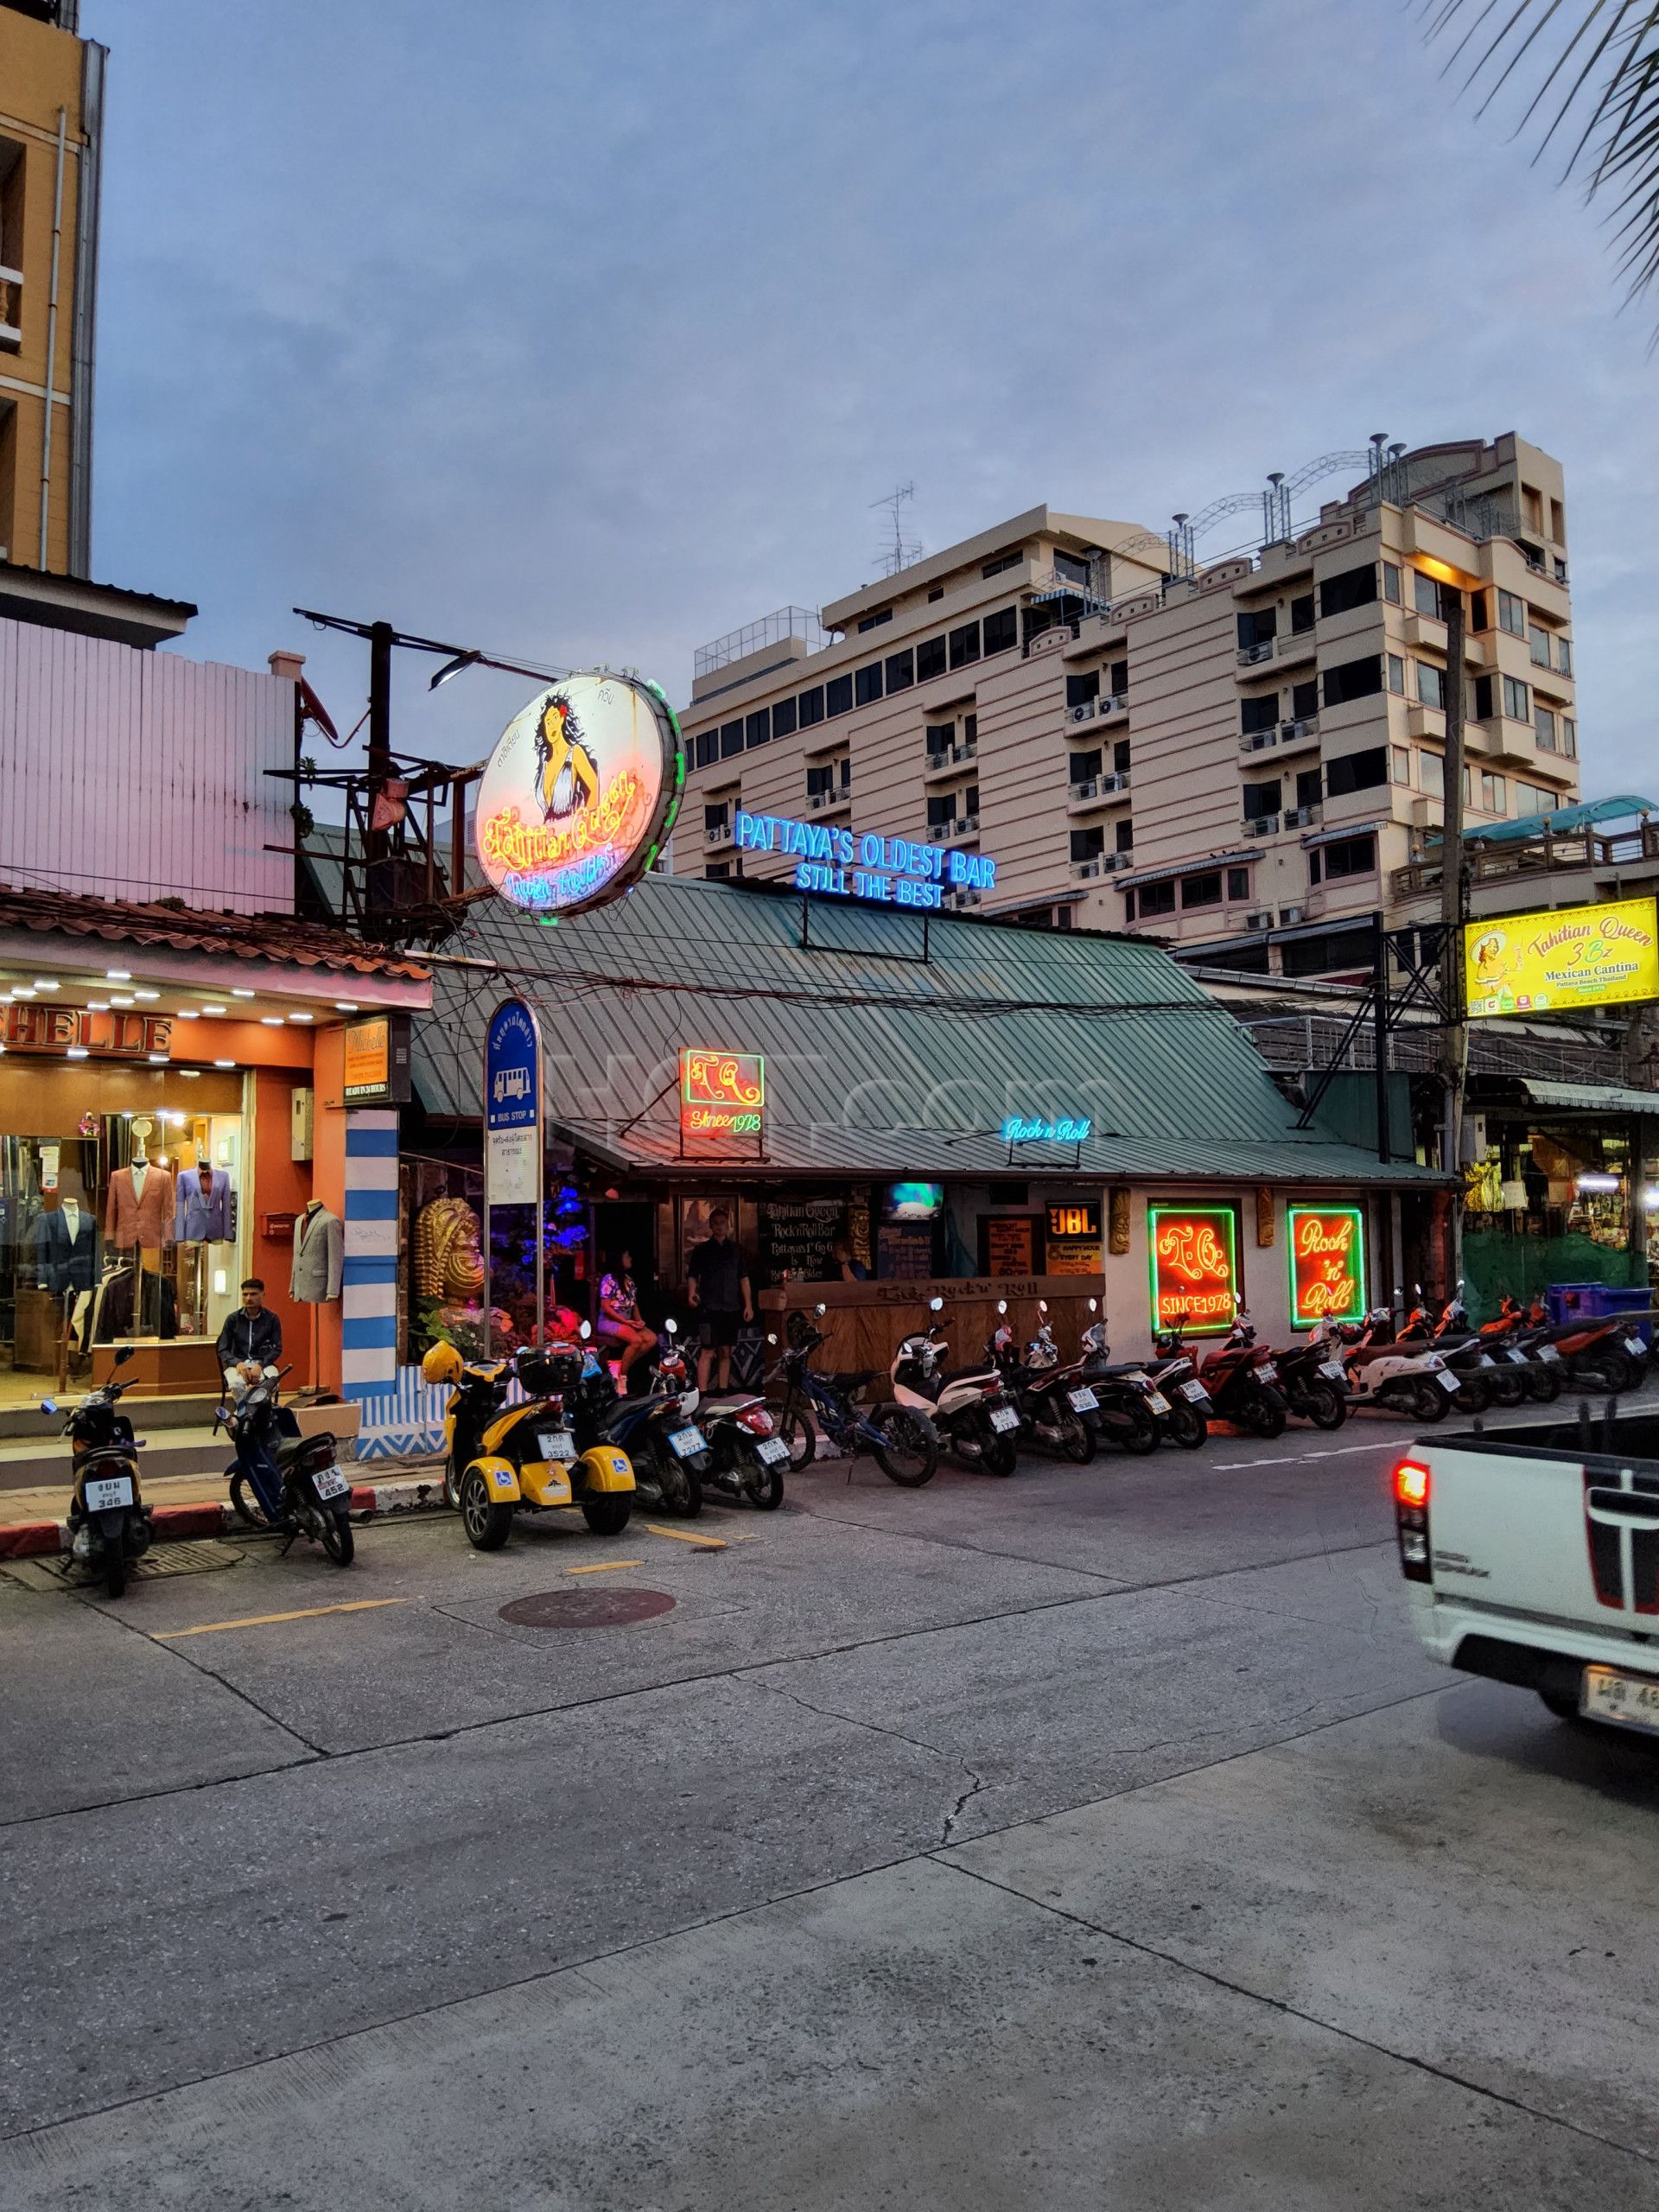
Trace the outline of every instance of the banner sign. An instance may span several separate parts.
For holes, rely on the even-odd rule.
[[[1084,1276],[1099,1274],[1103,1264],[1101,1214],[1098,1204],[1062,1203],[1047,1206],[1046,1272],[1055,1275]]]
[[[534,1204],[542,1198],[542,1133],[543,1109],[539,1031],[534,1014],[521,1000],[509,999],[497,1007],[486,1032],[485,1102],[486,1201],[489,1205]]]
[[[171,1017],[155,1017],[118,1011],[101,1012],[29,1003],[12,1003],[0,1009],[0,1042],[10,1051],[108,1058],[143,1058],[169,1053],[174,1023]]]
[[[743,1150],[759,1152],[762,1142],[765,1097],[765,1061],[760,1056],[732,1052],[715,1048],[689,1047],[679,1053],[681,1148],[702,1150],[736,1141]]]
[[[658,688],[630,677],[601,672],[569,676],[537,696],[506,726],[480,783],[474,820],[475,847],[485,876],[501,895],[518,906],[556,919],[603,902],[629,887],[654,862],[677,814],[685,776],[683,747],[677,723]]]
[[[996,863],[987,856],[959,849],[786,817],[754,814],[740,808],[734,821],[734,842],[739,850],[782,854],[798,860],[792,883],[798,890],[925,909],[942,908],[945,888],[989,891],[995,887]]]
[[[346,1025],[343,1033],[343,1103],[349,1104],[408,1103],[410,1096],[410,1021],[408,1014],[387,1013]]]
[[[1149,1206],[1148,1236],[1154,1324],[1158,1331],[1168,1330],[1185,1319],[1188,1335],[1221,1334],[1230,1329],[1239,1301],[1236,1212],[1232,1206]]]
[[[1659,998],[1659,918],[1654,896],[1508,916],[1464,926],[1465,1000],[1471,1018],[1569,1010]]]
[[[1308,1206],[1292,1205],[1287,1210],[1293,1328],[1306,1329],[1321,1320],[1350,1321],[1363,1319],[1365,1313],[1366,1254],[1363,1211],[1357,1205]]]

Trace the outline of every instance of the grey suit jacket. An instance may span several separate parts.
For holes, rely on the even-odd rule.
[[[330,1302],[340,1298],[342,1285],[344,1232],[342,1221],[323,1206],[302,1215],[296,1224],[289,1294],[296,1303]]]

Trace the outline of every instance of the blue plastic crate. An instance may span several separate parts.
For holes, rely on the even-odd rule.
[[[1560,1325],[1574,1319],[1597,1318],[1599,1311],[1592,1301],[1605,1287],[1599,1283],[1552,1284],[1545,1291],[1545,1301],[1552,1323]]]
[[[1638,1287],[1629,1287],[1599,1285],[1594,1287],[1593,1300],[1588,1311],[1599,1319],[1624,1313],[1649,1313],[1656,1303],[1649,1289]],[[1633,1332],[1651,1347],[1653,1324],[1644,1321],[1634,1325]]]

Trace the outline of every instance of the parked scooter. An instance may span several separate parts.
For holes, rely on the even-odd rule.
[[[1187,1387],[1195,1381],[1191,1357],[1179,1345],[1149,1363],[1111,1363],[1103,1317],[1084,1328],[1080,1342],[1083,1376],[1098,1399],[1094,1420],[1103,1438],[1136,1456],[1154,1452],[1165,1433],[1186,1449],[1205,1440],[1211,1402],[1201,1383],[1195,1393]],[[1088,1311],[1096,1313],[1099,1302],[1090,1298]]]
[[[1341,1427],[1347,1417],[1350,1386],[1333,1325],[1323,1320],[1316,1323],[1306,1342],[1274,1354],[1274,1362],[1290,1414],[1309,1420],[1318,1427],[1330,1432]]]
[[[658,1390],[677,1395],[682,1413],[696,1413],[709,1442],[709,1464],[702,1479],[705,1494],[711,1490],[766,1510],[774,1510],[783,1503],[785,1467],[790,1458],[788,1444],[775,1433],[772,1416],[763,1397],[754,1395],[701,1398],[674,1318],[667,1319],[653,1369],[653,1381]]]
[[[1199,1371],[1218,1414],[1257,1434],[1274,1439],[1284,1432],[1288,1408],[1287,1396],[1280,1384],[1274,1356],[1270,1347],[1256,1345],[1255,1328],[1241,1306],[1227,1336],[1205,1358]]]
[[[583,1350],[577,1379],[565,1387],[564,1400],[579,1449],[611,1446],[626,1454],[645,1503],[653,1493],[663,1511],[689,1520],[701,1515],[704,1483],[712,1471],[713,1456],[709,1438],[692,1415],[699,1396],[694,1385],[656,1390],[639,1399],[627,1396],[591,1351]]]
[[[1471,1415],[1484,1412],[1494,1402],[1506,1405],[1519,1403],[1524,1394],[1524,1383],[1510,1362],[1501,1366],[1483,1339],[1467,1327],[1467,1316],[1459,1294],[1446,1301],[1438,1321],[1432,1323],[1423,1301],[1421,1284],[1414,1287],[1417,1300],[1395,1334],[1396,1343],[1433,1345],[1459,1380],[1458,1405]]]
[[[80,1398],[70,1411],[60,1433],[71,1438],[74,1484],[68,1515],[73,1558],[102,1579],[107,1596],[118,1599],[124,1592],[129,1566],[148,1549],[151,1538],[151,1510],[143,1503],[138,1476],[138,1444],[130,1419],[118,1409],[118,1402],[127,1385],[113,1379]],[[114,1356],[117,1368],[133,1357],[132,1346],[122,1346]],[[44,1400],[41,1410],[53,1414],[60,1410],[54,1401]]]
[[[1442,1355],[1427,1345],[1400,1345],[1394,1342],[1392,1319],[1388,1308],[1379,1306],[1370,1313],[1363,1325],[1344,1324],[1338,1332],[1345,1347],[1344,1357],[1357,1407],[1370,1406],[1433,1424],[1445,1418],[1451,1400],[1459,1391],[1459,1378],[1449,1370]]]
[[[1506,1293],[1501,1300],[1497,1315],[1480,1325],[1478,1334],[1496,1361],[1513,1366],[1520,1375],[1526,1396],[1538,1402],[1551,1402],[1559,1398],[1564,1386],[1564,1366],[1558,1348],[1541,1340],[1547,1317],[1541,1305],[1535,1317]]]
[[[811,1318],[792,1310],[785,1321],[786,1346],[766,1379],[784,1385],[775,1427],[788,1451],[791,1471],[798,1471],[813,1462],[819,1429],[849,1455],[868,1451],[888,1478],[901,1487],[920,1487],[931,1480],[937,1469],[940,1442],[932,1419],[932,1404],[918,1393],[895,1387],[895,1397],[867,1407],[855,1402],[855,1395],[880,1376],[879,1370],[819,1374],[811,1369],[811,1355],[825,1340],[817,1325],[828,1310],[821,1301]]]
[[[337,1566],[350,1567],[354,1555],[354,1535],[350,1519],[350,1482],[339,1470],[337,1440],[331,1432],[302,1437],[291,1410],[279,1404],[281,1379],[290,1370],[266,1365],[258,1382],[217,1407],[213,1430],[224,1427],[237,1456],[226,1471],[232,1509],[245,1524],[285,1532],[284,1554],[297,1535],[319,1544]]]
[[[1010,1476],[1016,1468],[1020,1411],[1003,1385],[998,1368],[988,1360],[977,1366],[944,1371],[940,1363],[948,1346],[945,1331],[937,1320],[900,1341],[889,1370],[896,1394],[928,1406],[942,1444],[967,1463],[996,1476]],[[936,1295],[930,1302],[930,1312],[938,1315],[944,1301]]]
[[[1090,1463],[1096,1454],[1096,1431],[1087,1416],[1098,1411],[1097,1394],[1084,1381],[1082,1360],[1064,1365],[1048,1320],[1046,1300],[1039,1300],[1039,1326],[1021,1362],[1017,1354],[1012,1329],[1007,1319],[1007,1300],[998,1301],[999,1321],[988,1350],[988,1359],[997,1369],[1020,1417],[1020,1434],[1081,1465]]]
[[[1639,1389],[1647,1377],[1650,1357],[1648,1346],[1636,1331],[1635,1320],[1643,1317],[1625,1314],[1547,1326],[1536,1342],[1539,1348],[1553,1344],[1564,1364],[1569,1382],[1590,1389],[1620,1395]]]

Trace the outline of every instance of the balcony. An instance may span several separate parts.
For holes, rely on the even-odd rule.
[[[1317,826],[1322,819],[1322,806],[1319,802],[1302,806],[1284,810],[1281,817],[1283,827],[1287,830],[1308,828]]]
[[[833,789],[809,792],[806,803],[808,812],[815,814],[830,811],[849,807],[851,801],[850,782],[843,782]]]
[[[1070,727],[1127,712],[1128,695],[1124,693],[1103,696],[1065,709],[1066,724]]]
[[[1105,773],[1071,783],[1068,789],[1068,812],[1081,811],[1096,804],[1109,804],[1128,795],[1130,785],[1130,772],[1126,770]]]
[[[1270,661],[1274,654],[1276,640],[1271,637],[1259,640],[1249,646],[1238,648],[1236,655],[1237,664],[1241,667],[1255,666]]]
[[[1251,754],[1274,748],[1287,749],[1309,742],[1317,742],[1319,735],[1318,717],[1278,723],[1263,730],[1243,734],[1239,741],[1239,749],[1243,753]]]
[[[715,848],[731,843],[733,840],[733,830],[731,823],[728,821],[706,827],[703,834],[706,847]]]
[[[979,816],[976,813],[957,817],[947,823],[929,824],[926,833],[926,842],[936,845],[949,845],[979,832]]]
[[[1279,834],[1281,827],[1281,815],[1275,814],[1245,817],[1242,825],[1242,834],[1248,837],[1263,838]]]
[[[974,761],[977,756],[977,739],[966,739],[947,747],[925,753],[925,781],[945,775],[968,763]]]
[[[22,293],[24,278],[21,270],[0,264],[0,350],[14,353],[20,351],[22,340]]]

